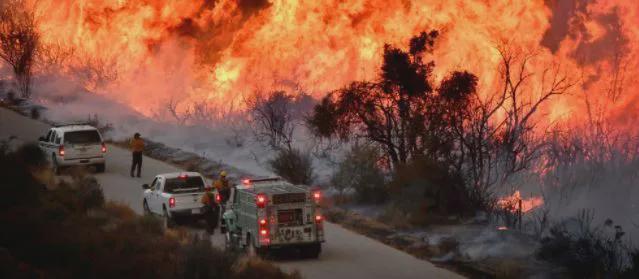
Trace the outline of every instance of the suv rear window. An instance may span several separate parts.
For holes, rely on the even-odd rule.
[[[204,191],[205,186],[203,181],[201,177],[195,176],[196,177],[179,178],[175,178],[167,179],[164,188],[164,192],[169,193],[191,193]]]
[[[64,143],[71,144],[83,144],[100,143],[101,139],[99,134],[97,130],[86,130],[84,131],[76,131],[66,132],[64,135]]]

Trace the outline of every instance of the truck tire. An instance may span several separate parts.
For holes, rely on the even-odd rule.
[[[96,173],[104,173],[106,168],[106,164],[104,163],[100,164],[95,165]]]
[[[247,244],[246,253],[248,257],[252,258],[257,257],[262,257],[266,255],[267,249],[262,247],[259,248],[255,246],[255,244],[252,236],[248,234],[247,239]]]
[[[321,253],[321,243],[315,243],[301,247],[301,252],[303,257],[306,258],[310,258],[314,259],[318,258],[320,253]]]
[[[163,210],[163,216],[164,228],[167,229],[173,228],[175,227],[175,223],[174,219],[170,217],[165,207]]]
[[[225,234],[225,247],[226,251],[230,251],[232,252],[236,250],[237,249],[236,242],[233,235],[232,236],[231,232],[227,231]]]
[[[144,199],[143,204],[143,211],[144,215],[151,215],[151,212],[147,202],[146,199]]]
[[[61,173],[61,168],[58,164],[57,159],[54,153],[52,156],[52,161],[51,159],[52,165],[52,170],[55,175],[60,175]]]
[[[220,232],[224,234],[225,233],[227,233],[228,229],[227,230],[226,222],[224,218],[221,218],[220,225]]]

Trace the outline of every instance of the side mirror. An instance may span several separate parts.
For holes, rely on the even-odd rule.
[[[142,187],[145,191],[146,190],[150,188],[148,184],[143,184]]]
[[[41,136],[40,138],[39,136],[39,141],[42,142],[46,141],[45,137]]]

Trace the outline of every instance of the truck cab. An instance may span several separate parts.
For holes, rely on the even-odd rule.
[[[277,249],[289,247],[298,248],[304,257],[317,258],[321,251],[321,245],[324,240],[323,218],[319,204],[321,195],[319,191],[313,191],[308,186],[291,184],[279,178],[243,180],[241,184],[234,187],[224,213],[223,217],[226,227],[226,243],[228,249],[246,249],[249,255],[262,255],[273,249]]]

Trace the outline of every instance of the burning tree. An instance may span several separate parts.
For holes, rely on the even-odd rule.
[[[429,81],[434,66],[434,62],[424,62],[423,57],[433,49],[434,43],[438,35],[436,30],[429,33],[424,32],[411,40],[409,52],[387,45],[384,50],[383,63],[379,82],[355,82],[326,96],[315,108],[312,116],[308,119],[308,123],[316,135],[323,137],[338,137],[345,140],[355,137],[364,138],[379,145],[393,164],[407,163],[409,159],[422,155],[431,143],[433,129],[428,129],[432,123],[428,117],[433,113],[432,108],[434,87]],[[456,89],[468,91],[474,90],[474,83],[469,84],[463,89],[461,81]],[[474,80],[472,74],[466,73],[459,75]]]
[[[409,50],[405,51],[386,45],[379,82],[355,82],[328,95],[315,108],[307,123],[318,137],[335,137],[345,140],[359,138],[377,144],[385,153],[393,167],[424,159],[439,164],[453,176],[459,175],[463,177],[474,208],[490,207],[493,203],[492,188],[496,184],[505,185],[511,176],[529,168],[534,160],[538,158],[545,143],[535,116],[545,102],[554,96],[564,94],[575,84],[556,67],[549,67],[541,73],[528,72],[528,63],[536,56],[519,53],[505,48],[500,49],[502,60],[500,69],[501,87],[486,96],[480,95],[477,89],[477,76],[465,71],[452,72],[437,86],[430,83],[434,62],[424,62],[426,55],[432,52],[438,32],[422,33],[410,40]],[[532,77],[539,73],[540,84],[536,83],[532,86]]]
[[[19,0],[12,0],[4,3],[0,8],[0,57],[12,67],[20,91],[23,97],[29,98],[31,94],[31,90],[30,86],[35,55],[38,47],[39,35],[36,29],[34,14],[26,9],[23,2]]]

